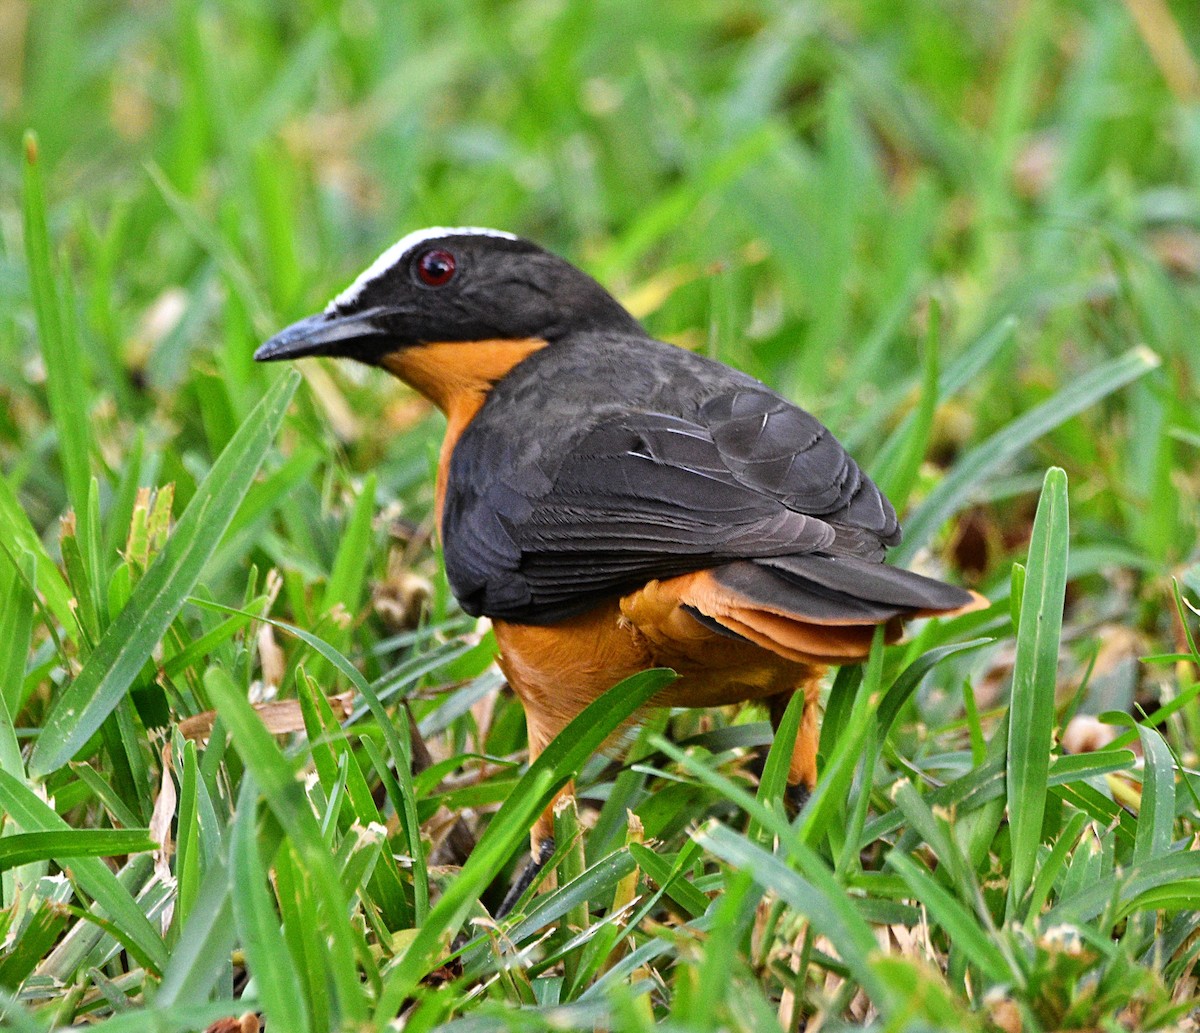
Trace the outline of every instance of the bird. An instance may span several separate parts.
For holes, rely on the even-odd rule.
[[[587,706],[625,677],[653,667],[671,668],[679,677],[650,701],[657,707],[708,707],[753,701],[765,704],[776,726],[793,694],[804,693],[803,709],[787,780],[800,795],[816,786],[820,684],[830,667],[865,660],[878,627],[894,642],[910,618],[957,615],[988,604],[972,591],[882,562],[902,533],[892,504],[820,420],[745,372],[654,337],[595,279],[548,249],[506,231],[475,227],[435,227],[411,232],[389,248],[320,312],[281,330],[254,353],[259,362],[322,356],[352,359],[391,372],[441,409],[447,419],[435,481],[435,510],[448,584],[464,612],[492,619],[501,670],[524,709],[531,761]],[[554,852],[550,807],[530,830],[533,870]]]

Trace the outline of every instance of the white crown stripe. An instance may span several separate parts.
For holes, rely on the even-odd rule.
[[[353,304],[368,284],[391,268],[410,250],[427,240],[454,235],[477,235],[512,240],[518,239],[513,233],[482,227],[432,227],[409,233],[387,249],[362,273],[327,305],[326,311],[331,312],[337,308]]]

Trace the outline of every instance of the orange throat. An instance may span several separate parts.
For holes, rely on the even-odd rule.
[[[381,366],[435,404],[447,416],[447,426],[439,457],[435,497],[437,524],[440,528],[450,458],[461,434],[483,405],[491,388],[520,362],[548,344],[546,340],[538,338],[452,342],[431,342],[399,350],[382,357]]]

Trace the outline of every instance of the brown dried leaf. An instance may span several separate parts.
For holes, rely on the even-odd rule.
[[[305,730],[300,706],[298,700],[277,700],[253,705],[268,731],[275,735],[291,734]],[[215,711],[209,710],[185,719],[178,724],[179,732],[186,738],[193,741],[205,741],[211,733],[216,715]],[[353,691],[346,692],[326,697],[337,718],[343,719],[349,716],[352,710]]]

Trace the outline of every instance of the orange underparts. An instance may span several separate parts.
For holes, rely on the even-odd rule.
[[[635,592],[602,604],[580,616],[548,626],[532,626],[500,621],[493,623],[500,650],[499,663],[526,712],[531,757],[537,755],[582,709],[621,679],[650,667],[670,667],[681,677],[652,700],[652,706],[711,707],[754,700],[764,702],[777,715],[796,691],[805,693],[805,708],[789,768],[789,784],[814,787],[817,773],[818,722],[817,695],[828,664],[865,656],[870,646],[873,628],[820,628],[753,609],[717,585],[707,571],[649,583]],[[745,637],[733,638],[703,624],[687,611],[690,606]],[[532,832],[535,847],[552,832],[551,811],[546,811]],[[832,632],[836,648],[831,652],[825,635]],[[769,634],[777,633],[787,644],[776,643]]]

